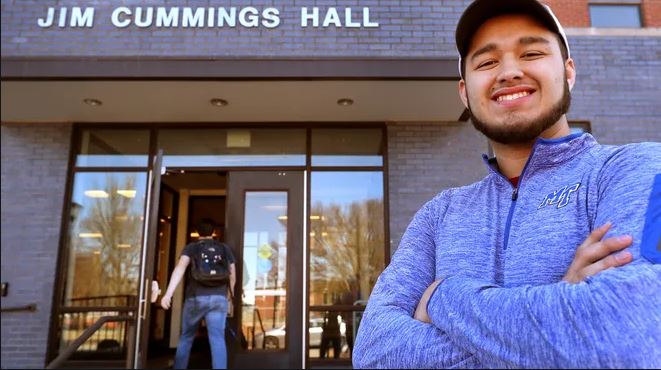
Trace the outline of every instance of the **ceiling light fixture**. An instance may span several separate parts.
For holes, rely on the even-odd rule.
[[[86,98],[82,101],[86,104],[92,106],[100,106],[103,104],[100,100],[92,98]]]
[[[337,103],[338,105],[343,106],[349,106],[353,105],[354,101],[352,99],[346,98],[342,98],[337,101]]]
[[[228,101],[223,99],[218,98],[214,98],[210,100],[210,104],[217,107],[223,107],[228,105],[229,103]]]

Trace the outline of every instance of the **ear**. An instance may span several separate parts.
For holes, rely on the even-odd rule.
[[[565,69],[567,80],[567,82],[569,86],[570,91],[572,90],[576,80],[576,71],[574,62],[572,58],[568,58],[566,62],[565,63]]]
[[[466,88],[466,84],[463,78],[459,81],[458,88],[460,97],[465,107],[468,108],[468,102]]]

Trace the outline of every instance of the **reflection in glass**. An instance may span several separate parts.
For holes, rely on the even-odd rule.
[[[287,192],[264,192],[250,191],[245,193],[245,212],[243,246],[243,285],[242,308],[242,330],[248,342],[248,349],[286,349],[286,328],[287,228]]]
[[[310,306],[336,305],[353,306],[365,303],[379,275],[383,271],[385,246],[383,195],[383,175],[381,171],[368,172],[313,172],[311,182],[310,247]],[[353,343],[355,311],[335,311],[329,310],[321,312],[310,311],[310,330],[309,341],[311,358],[320,357],[349,358]],[[319,338],[313,334],[313,329],[319,332]]]
[[[135,306],[137,297],[146,187],[146,173],[76,173],[74,180],[69,228],[67,261],[63,305],[70,310],[61,316],[60,349],[65,347],[101,316],[116,315],[110,308],[117,307]],[[118,354],[126,349],[126,323],[108,323],[81,347],[79,351],[101,350],[111,354]],[[100,306],[109,307],[104,311],[89,311],[84,308]]]
[[[244,129],[240,130],[230,129],[165,129],[158,132],[158,147],[164,150],[164,166],[171,167],[225,167],[248,166],[300,166],[305,165],[305,129]]]
[[[86,341],[80,346],[72,358],[77,358],[81,359],[91,354],[95,360],[106,359],[120,359],[125,358],[127,349],[128,326],[125,322],[108,322],[104,324]],[[64,350],[68,345],[79,337],[85,329],[91,326],[103,316],[116,316],[119,314],[115,311],[89,311],[87,312],[79,312],[65,313],[60,316],[60,327],[62,328],[60,344],[60,350]]]
[[[382,153],[383,149],[382,129],[313,129],[311,134],[312,162],[312,166],[383,166],[383,161]]]
[[[101,296],[134,296],[137,292],[145,198],[146,174],[142,173],[78,173],[75,177],[72,199],[68,253],[69,259],[64,305],[74,305],[82,299]],[[109,298],[102,305],[126,305],[125,298],[115,300]]]
[[[149,140],[149,130],[127,130],[105,129],[91,129],[89,130],[83,130],[81,136],[81,149],[76,159],[76,166],[83,167],[146,167],[148,164]]]

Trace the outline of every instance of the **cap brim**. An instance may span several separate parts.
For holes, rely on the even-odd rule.
[[[470,47],[469,44],[473,35],[486,20],[504,14],[515,14],[517,13],[530,15],[544,24],[548,29],[561,35],[564,37],[564,33],[561,29],[554,16],[544,5],[534,0],[476,0],[469,5],[462,15],[457,26],[455,35],[457,48],[461,57],[465,57]]]

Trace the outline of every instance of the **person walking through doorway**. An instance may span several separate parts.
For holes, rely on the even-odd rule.
[[[188,269],[189,277],[186,286],[182,318],[182,330],[175,357],[174,369],[187,369],[191,349],[199,323],[204,318],[207,327],[212,359],[212,368],[217,369],[227,369],[227,353],[224,335],[229,302],[228,298],[228,292],[233,292],[236,279],[235,261],[231,248],[227,245],[214,240],[212,235],[215,227],[213,220],[204,219],[198,224],[199,241],[193,242],[185,246],[178,263],[173,272],[172,277],[165,294],[161,300],[161,305],[166,310],[170,308],[173,294]],[[224,275],[228,274],[229,278],[220,282],[203,276]]]

